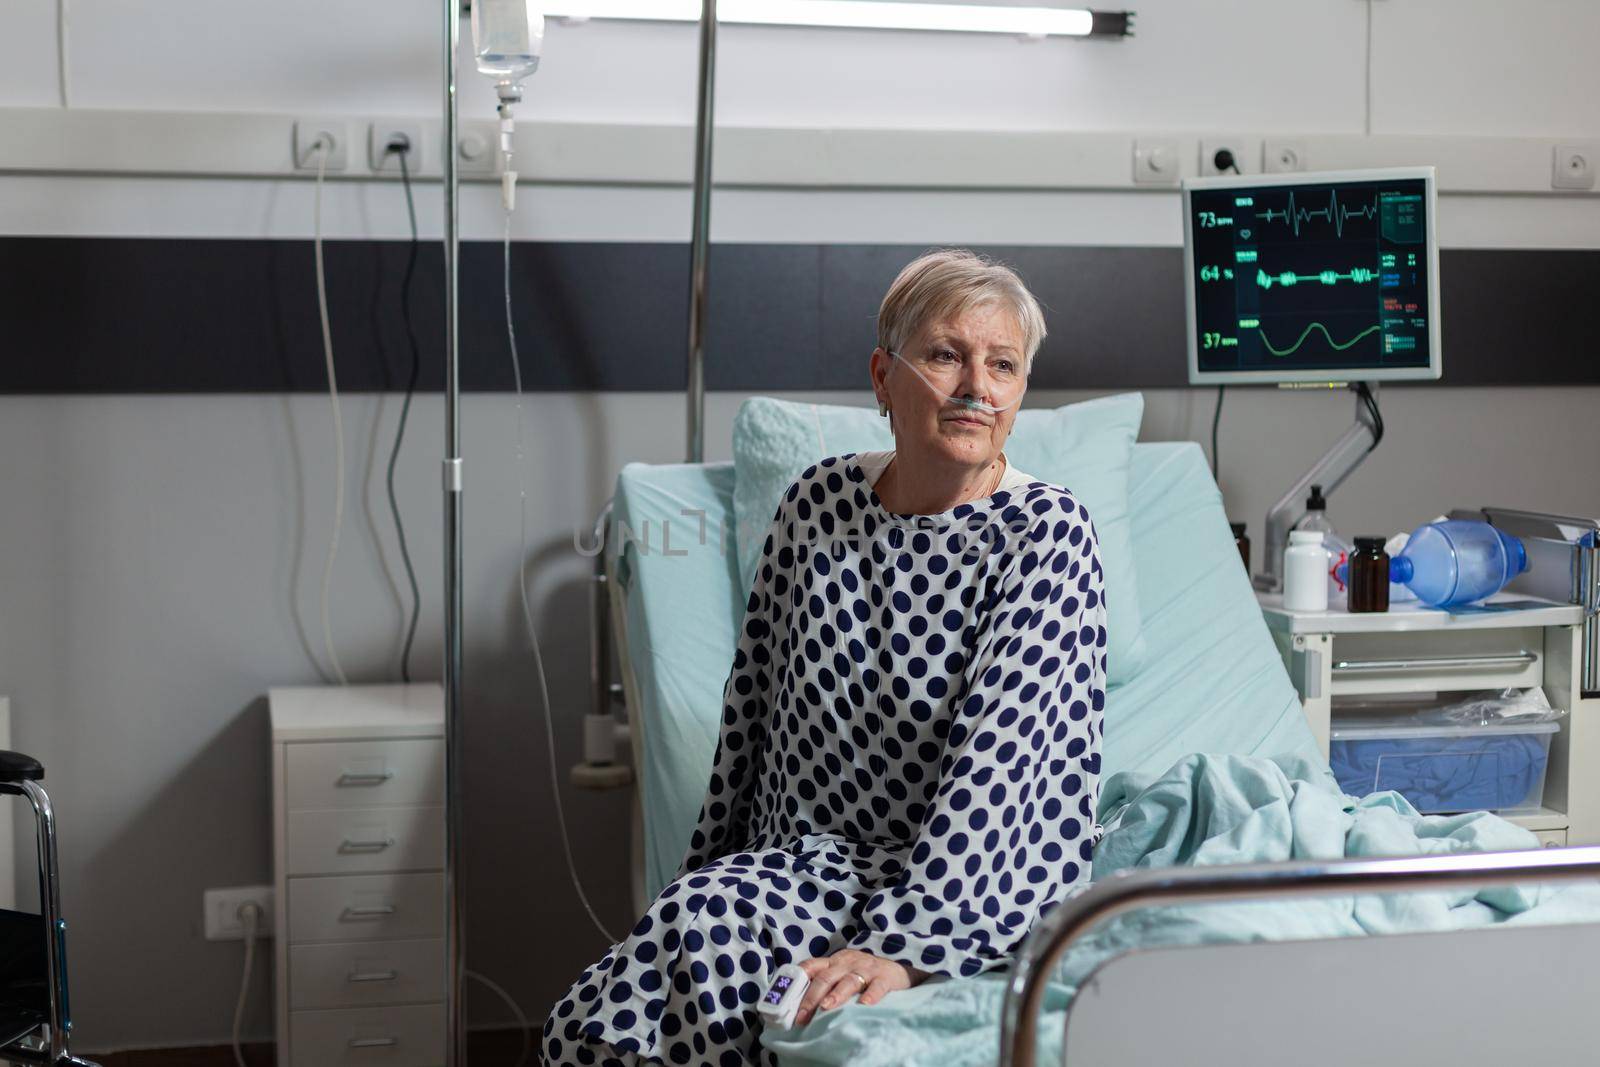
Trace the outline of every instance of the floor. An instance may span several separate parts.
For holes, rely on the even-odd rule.
[[[164,1050],[142,1050],[96,1054],[91,1058],[102,1067],[236,1067],[230,1045],[218,1045]],[[521,1032],[516,1029],[474,1031],[469,1036],[468,1058],[476,1067],[515,1067],[523,1049]],[[269,1043],[253,1043],[242,1046],[247,1067],[273,1067],[273,1045]],[[537,1064],[537,1045],[531,1046],[527,1063]]]

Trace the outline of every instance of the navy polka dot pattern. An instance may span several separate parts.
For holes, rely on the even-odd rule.
[[[1064,488],[1037,481],[931,517],[895,514],[884,509],[852,454],[821,460],[788,489],[769,531],[725,689],[720,737],[702,810],[683,867],[627,937],[582,975],[545,1024],[544,1055],[550,1065],[650,1062],[723,1064],[769,1063],[753,1004],[776,967],[852,947],[932,973],[964,977],[1003,966],[1040,915],[1088,879],[1094,843],[1106,670],[1106,609],[1097,541],[1086,509]]]

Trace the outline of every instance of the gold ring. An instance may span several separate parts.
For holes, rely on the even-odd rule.
[[[867,979],[856,972],[848,972],[851,976],[856,978],[863,988],[867,987],[871,983]]]

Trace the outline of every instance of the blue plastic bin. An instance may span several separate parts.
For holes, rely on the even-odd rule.
[[[1367,718],[1333,722],[1329,761],[1343,791],[1356,797],[1390,789],[1399,792],[1422,813],[1441,814],[1469,811],[1525,812],[1541,808],[1550,741],[1560,726],[1553,722],[1512,725],[1418,725],[1415,719],[1381,720]]]

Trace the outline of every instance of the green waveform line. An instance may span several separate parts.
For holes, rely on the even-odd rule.
[[[1298,274],[1291,271],[1283,272],[1277,275],[1269,275],[1263,270],[1258,270],[1256,281],[1263,288],[1270,288],[1274,285],[1285,286],[1316,282],[1330,286],[1342,281],[1347,281],[1358,284],[1370,283],[1378,279],[1378,271],[1370,269],[1357,267],[1343,273],[1332,270],[1325,270],[1312,274]]]
[[[1336,191],[1330,190],[1328,207],[1315,209],[1297,209],[1294,191],[1288,194],[1286,209],[1282,211],[1266,210],[1260,215],[1267,224],[1279,219],[1291,225],[1295,236],[1299,236],[1301,222],[1308,221],[1314,216],[1321,216],[1323,220],[1333,224],[1337,235],[1341,237],[1345,221],[1353,217],[1376,218],[1378,213],[1378,202],[1376,196],[1370,205],[1351,210],[1338,202]]]
[[[1263,270],[1258,269],[1256,280],[1260,288],[1269,289],[1275,285],[1282,286],[1291,286],[1302,283],[1319,282],[1324,285],[1333,285],[1341,281],[1348,281],[1359,284],[1369,283],[1377,279],[1379,273],[1375,270],[1357,267],[1346,273],[1327,270],[1314,274],[1298,274],[1290,270],[1276,275],[1269,275]]]
[[[1381,326],[1376,324],[1364,330],[1342,344],[1333,340],[1326,326],[1319,322],[1311,322],[1292,345],[1282,350],[1275,347],[1267,337],[1264,329],[1258,329],[1263,344],[1272,354],[1281,357],[1290,355],[1299,349],[1313,330],[1320,330],[1334,351],[1343,351],[1351,347],[1368,335],[1379,330]]]

